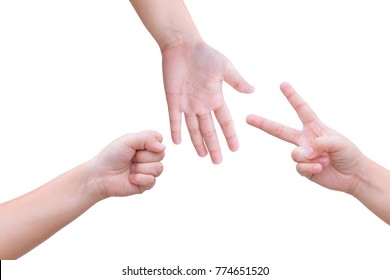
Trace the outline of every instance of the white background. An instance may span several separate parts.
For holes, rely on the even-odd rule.
[[[91,158],[112,140],[123,134],[148,129],[159,130],[164,136],[167,147],[164,172],[153,189],[143,195],[124,198],[112,198],[99,203],[70,225],[16,262],[3,262],[3,279],[131,279],[121,275],[122,268],[145,266],[150,268],[173,267],[212,269],[216,266],[268,266],[271,272],[267,279],[389,279],[390,228],[352,197],[325,189],[299,176],[290,157],[293,147],[247,125],[244,120],[247,114],[256,113],[298,128],[300,124],[294,112],[279,90],[280,81],[288,81],[303,96],[326,124],[347,136],[369,157],[386,167],[390,166],[388,108],[390,51],[388,6],[386,1],[323,1],[187,0],[186,4],[205,41],[228,57],[245,78],[257,88],[253,95],[243,95],[224,85],[224,95],[235,121],[241,147],[237,153],[230,153],[219,129],[224,158],[223,163],[215,167],[208,158],[198,158],[183,125],[183,144],[176,146],[171,142],[161,71],[161,56],[157,45],[145,29],[129,3],[124,0],[72,0],[64,1],[42,0],[1,0],[0,5],[0,179],[0,201],[4,202],[32,190],[67,170]],[[259,277],[225,276],[226,279],[259,279]],[[190,279],[220,279],[212,275]]]

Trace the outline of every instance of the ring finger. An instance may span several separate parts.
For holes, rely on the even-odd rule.
[[[294,161],[298,163],[319,163],[324,166],[326,166],[328,163],[329,165],[329,155],[325,154],[322,155],[314,159],[308,159],[305,155],[306,149],[302,147],[297,147],[292,151],[291,156]]]
[[[296,165],[296,169],[298,173],[302,176],[306,177],[309,179],[311,179],[314,174],[317,174],[321,172],[323,167],[322,166],[321,164],[317,163],[299,163]]]
[[[192,114],[185,114],[185,119],[187,126],[191,139],[192,142],[199,156],[203,157],[207,155],[207,150],[205,146],[201,132],[199,126],[199,124],[197,116]]]
[[[163,170],[163,166],[161,162],[153,162],[149,163],[136,163],[131,166],[131,170],[130,168],[132,174],[136,173],[140,173],[145,174],[152,175],[156,177],[157,177],[161,174]]]

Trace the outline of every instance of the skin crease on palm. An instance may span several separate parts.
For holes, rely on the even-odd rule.
[[[223,96],[222,91],[222,84],[224,80],[238,91],[244,93],[251,93],[255,89],[242,78],[228,59],[218,52],[205,44],[200,44],[190,48],[177,47],[166,51],[163,55],[163,69],[165,89],[166,93],[171,125],[172,139],[178,145],[181,141],[181,123],[182,113],[184,113],[185,121],[189,131],[192,142],[199,156],[206,156],[209,152],[213,163],[217,164],[222,161],[222,156],[211,112],[213,111],[216,119],[220,125],[230,150],[234,151],[238,150],[239,146],[238,140],[232,118]]]
[[[159,46],[162,56],[162,62],[164,85],[169,113],[172,140],[176,144],[181,143],[181,122],[183,114],[193,144],[199,156],[205,156],[209,153],[213,164],[219,164],[222,160],[222,155],[214,124],[212,112],[220,125],[230,150],[235,151],[240,147],[232,118],[222,93],[222,85],[224,81],[241,93],[250,93],[254,91],[253,87],[245,81],[226,57],[206,44],[201,37],[185,5],[183,0],[129,0],[145,26]]]

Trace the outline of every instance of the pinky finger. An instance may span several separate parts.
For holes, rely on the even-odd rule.
[[[296,165],[296,169],[298,173],[302,176],[306,177],[309,179],[311,179],[313,175],[317,174],[321,172],[323,168],[321,164],[319,163],[299,163]]]
[[[147,174],[143,174],[137,173],[136,174],[132,174],[129,176],[129,180],[131,184],[136,185],[140,187],[140,189],[143,188],[147,190],[151,189],[155,184],[156,180],[155,176]]]

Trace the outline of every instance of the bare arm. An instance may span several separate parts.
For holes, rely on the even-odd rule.
[[[171,46],[183,43],[188,40],[202,42],[201,37],[183,1],[181,0],[129,0],[145,26],[156,41],[162,50]]]
[[[94,199],[87,199],[85,174],[88,167],[86,163],[68,172],[39,188],[31,192],[13,200],[0,205],[0,259],[14,259],[19,257],[26,253],[38,245],[78,217],[94,204]]]
[[[355,192],[351,194],[360,201],[369,209],[380,218],[390,225],[390,171],[386,169],[378,164],[367,158],[366,157],[365,171],[360,174],[360,183],[356,185]]]
[[[73,221],[100,200],[113,196],[126,196],[140,193],[154,186],[156,177],[162,173],[162,166],[160,162],[164,155],[164,146],[159,142],[163,139],[159,134],[152,132],[143,132],[124,136],[113,142],[93,159],[69,171],[37,189],[16,199],[0,204],[0,259],[15,259],[23,255],[43,242],[58,231]]]

